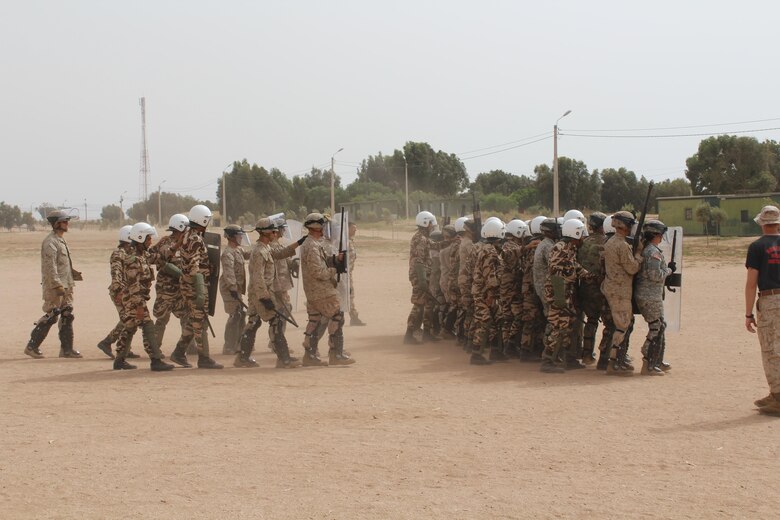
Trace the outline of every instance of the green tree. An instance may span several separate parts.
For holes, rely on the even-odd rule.
[[[480,194],[487,194],[496,193],[505,195],[509,195],[520,190],[532,187],[534,186],[534,180],[524,175],[519,176],[500,170],[493,170],[489,172],[478,174],[470,188]]]
[[[710,217],[711,221],[715,223],[716,229],[716,236],[720,237],[720,233],[721,225],[728,220],[728,215],[726,211],[719,207],[712,207],[710,210]]]
[[[217,207],[212,201],[201,201],[191,196],[184,196],[174,193],[162,192],[160,196],[162,215],[162,224],[166,223],[171,215],[178,213],[187,214],[192,207],[197,204],[202,204],[208,206],[213,212]],[[157,222],[158,210],[158,194],[154,191],[147,200],[137,202],[130,207],[127,211],[128,217],[135,222],[142,221]]]
[[[21,225],[26,227],[28,231],[34,231],[36,222],[32,213],[30,212],[23,212],[22,215]]]
[[[20,208],[16,206],[7,205],[4,201],[0,203],[0,226],[10,230],[14,227],[21,225],[22,221],[22,214]]]
[[[768,140],[761,143],[753,137],[725,135],[705,139],[700,142],[697,153],[686,160],[686,176],[689,180],[694,194],[724,194],[729,193],[774,191],[780,179],[780,147],[776,141]]]
[[[107,224],[114,226],[119,225],[121,218],[121,210],[119,206],[114,204],[112,204],[103,207],[100,215],[102,220]]]
[[[696,221],[700,222],[703,226],[703,231],[708,238],[709,234],[709,225],[711,218],[711,214],[712,208],[707,202],[703,202],[694,209],[694,214]]]
[[[558,162],[559,194],[559,203],[561,210],[595,208],[601,206],[601,179],[597,173],[591,174],[584,162],[565,157],[559,157]],[[550,166],[543,164],[535,166],[534,171],[536,175],[536,188],[542,205],[553,207],[553,173]]]
[[[468,188],[469,180],[465,166],[455,154],[448,154],[440,150],[435,152],[428,143],[407,142],[404,146],[403,154],[407,160],[408,168],[409,190],[414,191],[419,190],[443,196],[453,196]]]

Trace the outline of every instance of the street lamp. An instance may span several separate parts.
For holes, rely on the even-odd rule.
[[[158,186],[158,225],[162,225],[161,203],[161,187],[166,181],[167,180],[163,180]]]
[[[125,190],[120,196],[119,200],[120,210],[120,223],[119,221],[120,227],[123,225],[124,216],[123,205],[124,196],[127,192],[127,190]]]
[[[344,150],[341,148],[332,154],[331,161],[330,189],[330,193],[331,219],[335,214],[335,172],[334,168],[335,164],[334,156],[340,152]]]
[[[567,110],[563,115],[556,120],[554,127],[554,148],[553,171],[553,216],[557,218],[560,214],[559,207],[559,190],[558,167],[557,137],[558,135],[558,122],[564,117],[571,113],[571,110]]]
[[[222,221],[223,228],[227,224],[228,220],[227,214],[226,195],[226,172],[229,167],[233,165],[232,161],[231,163],[226,166],[223,170],[222,175]]]
[[[405,206],[406,220],[410,219],[409,218],[409,202],[408,181],[408,166],[407,159],[404,153],[405,175]]]

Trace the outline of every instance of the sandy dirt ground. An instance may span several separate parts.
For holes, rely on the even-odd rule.
[[[59,359],[56,329],[43,344],[44,360],[32,360],[22,353],[34,320],[41,315],[39,247],[45,233],[0,233],[0,312],[3,327],[0,342],[0,432],[0,517],[5,518],[224,518],[239,519],[262,518],[776,518],[780,496],[780,419],[758,415],[751,402],[767,394],[757,339],[743,330],[743,250],[685,263],[682,332],[669,335],[667,358],[675,368],[665,377],[610,378],[592,368],[559,375],[539,373],[538,366],[514,362],[486,367],[469,366],[466,354],[452,342],[407,347],[401,343],[409,306],[405,233],[365,233],[355,274],[359,309],[368,326],[345,328],[346,344],[358,362],[350,367],[277,370],[265,343],[265,326],[258,335],[258,369],[212,371],[177,369],[170,373],[151,373],[144,358],[136,371],[113,372],[110,361],[94,346],[118,320],[107,295],[109,257],[116,233],[73,230],[67,235],[76,267],[85,273],[76,290],[76,343],[85,360]],[[179,326],[171,322],[162,350],[171,352]],[[635,358],[647,327],[639,323],[631,345]],[[290,344],[301,354],[300,330],[287,330]],[[213,324],[220,335],[225,321],[220,302]],[[221,351],[221,338],[212,341],[213,351]],[[218,360],[229,365],[233,358],[217,355]]]

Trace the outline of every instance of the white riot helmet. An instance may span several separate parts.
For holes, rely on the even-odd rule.
[[[155,228],[149,224],[145,222],[138,222],[132,226],[129,234],[132,241],[143,244],[148,236],[156,237],[157,235]]]
[[[531,234],[536,235],[541,233],[541,223],[548,218],[540,215],[532,219],[529,227]]]
[[[417,214],[416,219],[416,225],[419,227],[428,228],[431,224],[436,227],[437,223],[436,218],[431,212],[427,211],[422,211]]]
[[[130,243],[130,232],[133,226],[131,225],[126,225],[121,228],[120,227],[119,236],[119,241],[122,242],[126,243]]]
[[[211,210],[204,205],[199,204],[192,207],[190,211],[188,216],[190,223],[192,223],[204,227],[204,228],[208,226],[211,220],[212,216]]]
[[[464,216],[457,218],[454,224],[454,228],[456,233],[461,233],[465,231],[465,224],[468,222],[469,218],[465,216]]]
[[[515,237],[520,238],[525,237],[528,233],[528,228],[525,222],[519,219],[514,219],[506,224],[506,233]]]
[[[609,215],[604,220],[602,225],[604,233],[607,234],[613,234],[615,233],[615,229],[613,225],[612,224],[612,217],[613,216]]]
[[[563,215],[564,222],[571,219],[575,219],[579,220],[584,223],[587,223],[584,215],[581,211],[574,209],[568,211]]]
[[[190,219],[186,215],[180,214],[175,214],[169,218],[168,229],[170,231],[178,231],[182,232],[186,230],[189,225]]]
[[[483,224],[481,232],[481,236],[486,239],[493,238],[499,239],[504,237],[505,233],[505,225],[499,218],[491,217]]]
[[[562,226],[561,233],[562,237],[569,237],[575,239],[579,239],[583,238],[585,230],[585,224],[578,219],[574,218],[564,222]]]

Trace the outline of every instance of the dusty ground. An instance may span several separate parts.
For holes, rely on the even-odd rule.
[[[21,354],[33,322],[40,314],[38,249],[44,233],[0,233],[0,277],[3,338],[0,342],[0,431],[0,508],[3,518],[544,518],[575,517],[610,518],[777,518],[780,420],[757,415],[751,401],[766,394],[757,340],[742,329],[743,240],[718,243],[718,253],[704,255],[702,241],[691,242],[697,260],[687,262],[684,277],[683,332],[668,337],[668,356],[674,371],[663,378],[610,378],[591,369],[560,375],[540,374],[537,366],[514,363],[472,368],[463,352],[450,342],[414,347],[401,345],[408,306],[404,233],[365,232],[356,273],[359,308],[369,327],[346,329],[346,344],[359,363],[350,367],[276,370],[262,340],[257,357],[263,368],[253,370],[226,369],[221,372],[178,369],[166,374],[151,373],[143,359],[138,371],[116,373],[95,345],[117,320],[107,296],[108,256],[116,234],[74,230],[68,236],[76,267],[85,273],[76,290],[76,340],[85,360],[58,360],[55,332],[42,346],[47,359],[35,361]],[[287,335],[300,353],[301,332],[293,330]],[[646,327],[639,325],[631,349],[637,350]],[[213,324],[221,332],[226,317],[219,312]],[[162,346],[170,353],[176,327]]]

